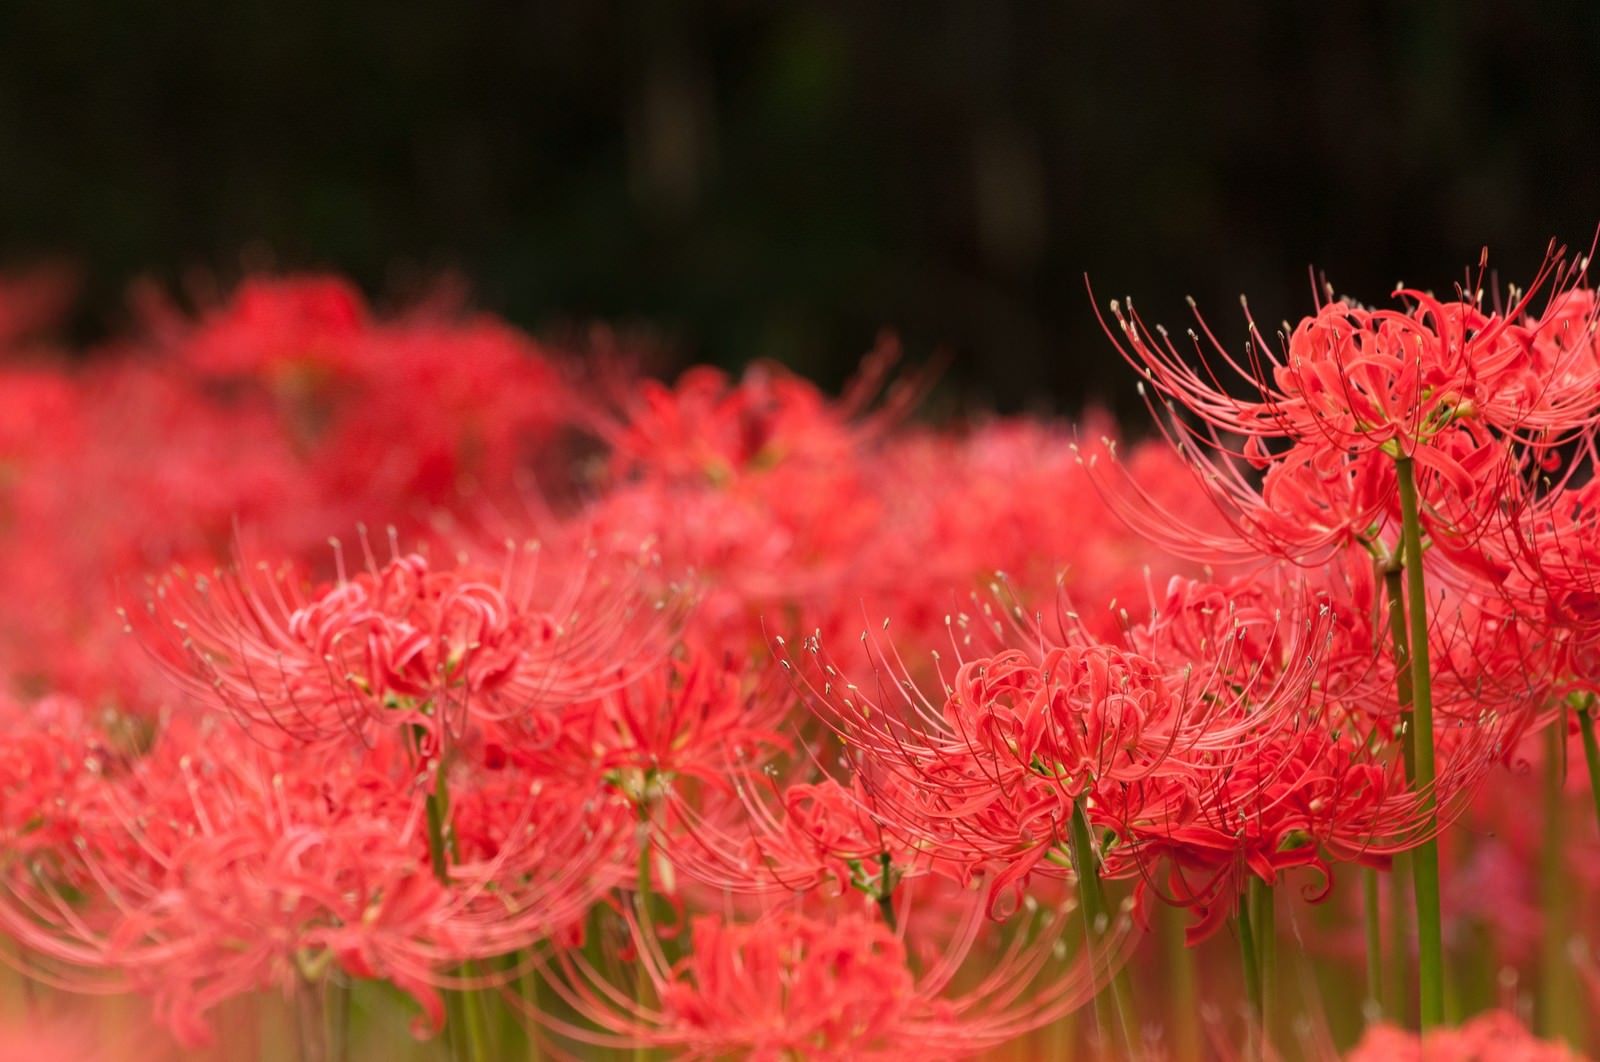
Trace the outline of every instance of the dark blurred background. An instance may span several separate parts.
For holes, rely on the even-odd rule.
[[[1376,302],[1399,280],[1447,288],[1487,245],[1506,279],[1528,277],[1552,235],[1587,248],[1600,221],[1595,141],[1600,131],[1600,6],[1591,2],[1344,4],[1221,0],[1179,5],[1058,5],[972,0],[913,3],[365,4],[310,0],[0,0],[0,263],[65,256],[83,270],[79,339],[114,333],[124,320],[128,282],[144,275],[175,285],[195,270],[229,280],[254,267],[341,269],[377,295],[449,268],[470,279],[479,303],[537,331],[564,330],[598,319],[655,331],[679,361],[776,358],[836,386],[883,327],[899,331],[915,359],[948,350],[947,395],[1009,409],[1074,409],[1094,399],[1133,409],[1132,380],[1099,332],[1082,279],[1089,272],[1100,300],[1133,292],[1147,317],[1181,325],[1192,293],[1225,336],[1242,338],[1238,293],[1269,323],[1309,308],[1308,265],[1324,270],[1342,291]]]

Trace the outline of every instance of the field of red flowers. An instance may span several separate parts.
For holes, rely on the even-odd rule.
[[[1374,307],[1324,291],[1297,325],[1250,322],[1246,344],[1223,343],[1197,311],[1170,334],[1121,301],[1105,305],[1106,357],[1123,356],[1161,431],[1120,443],[1109,420],[978,416],[933,425],[920,406],[932,382],[885,339],[837,397],[771,364],[648,379],[627,343],[600,330],[580,344],[544,344],[440,291],[381,313],[337,277],[257,277],[205,299],[139,292],[124,336],[86,351],[51,338],[70,286],[50,271],[0,280],[0,1038],[0,1059],[947,1059],[1574,1059],[1600,1037],[1600,753],[1593,722],[1600,685],[1600,345],[1585,261],[1555,252],[1526,287],[1492,291],[1482,266],[1443,288],[1377,293]]]

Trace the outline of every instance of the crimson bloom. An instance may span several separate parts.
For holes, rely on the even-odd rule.
[[[429,1018],[418,1031],[443,1023],[440,987],[455,984],[451,971],[463,961],[508,953],[570,928],[618,880],[619,852],[633,836],[630,809],[621,801],[459,762],[451,768],[453,811],[447,837],[453,858],[440,875],[426,816],[432,772],[417,771],[394,739],[371,748],[300,748],[289,754],[273,752],[213,720],[170,722],[150,753],[102,769],[91,782],[80,783],[53,830],[70,827],[72,844],[11,852],[1,866],[0,924],[29,950],[30,961],[53,980],[85,988],[121,982],[153,995],[158,1018],[188,1044],[210,1040],[209,1012],[222,1001],[246,992],[319,980],[335,965],[350,976],[385,979],[417,1000]]]
[[[423,554],[398,554],[381,567],[369,554],[367,569],[337,582],[310,592],[288,569],[273,572],[264,565],[190,578],[178,572],[156,583],[141,623],[159,656],[199,701],[224,709],[247,725],[277,730],[293,741],[330,741],[402,724],[420,727],[438,740],[461,731],[467,722],[492,724],[615,689],[656,647],[656,639],[675,614],[667,601],[649,599],[636,584],[638,566],[629,561],[612,568],[593,554],[547,586],[540,573],[542,552],[537,545],[508,545],[500,568],[467,565],[438,569]]]
[[[550,982],[562,999],[602,1031],[580,1027],[553,1014],[540,1015],[546,1028],[588,1043],[616,1046],[643,1045],[669,1049],[675,1058],[696,1059],[736,1056],[771,1062],[800,1055],[817,1060],[890,1060],[911,1049],[928,1058],[948,1059],[972,1056],[1057,1019],[1086,1002],[1125,956],[1131,936],[1122,924],[1104,949],[1069,955],[1060,936],[1070,920],[1066,911],[1041,914],[1033,931],[1014,934],[981,978],[971,982],[956,977],[985,926],[981,906],[968,900],[963,917],[940,948],[925,959],[912,954],[905,937],[870,916],[848,914],[818,918],[785,908],[747,924],[707,915],[693,920],[689,954],[676,964],[668,961],[654,937],[639,938],[640,958],[652,990],[650,1000],[632,1000],[578,953],[561,952],[550,961],[559,975]]]
[[[940,864],[990,876],[991,907],[1018,892],[1030,873],[1066,874],[1068,829],[1075,804],[1095,804],[1102,788],[1133,787],[1167,772],[1193,775],[1202,788],[1208,773],[1287,731],[1298,730],[1311,711],[1327,611],[1312,602],[1308,613],[1256,631],[1256,661],[1245,658],[1248,624],[1235,616],[1219,618],[1220,636],[1200,661],[1175,663],[1093,640],[1068,613],[1057,636],[1047,635],[1042,624],[962,617],[951,626],[957,669],[937,675],[943,697],[926,696],[895,654],[864,634],[880,664],[871,687],[851,681],[828,661],[815,639],[807,639],[802,667],[784,657],[819,716],[839,734],[872,800],[873,815],[904,843],[934,851]]]
[[[1112,342],[1143,378],[1140,386],[1169,439],[1193,466],[1197,484],[1214,499],[1231,532],[1183,526],[1095,454],[1089,458],[1092,472],[1112,502],[1136,527],[1181,553],[1205,559],[1241,560],[1264,554],[1315,566],[1349,543],[1392,551],[1399,519],[1393,462],[1401,458],[1414,461],[1425,527],[1434,546],[1469,565],[1481,563],[1472,552],[1505,510],[1528,503],[1526,482],[1568,442],[1600,424],[1591,297],[1576,285],[1582,275],[1553,252],[1533,282],[1502,312],[1484,308],[1481,290],[1446,301],[1420,290],[1399,289],[1400,309],[1370,309],[1342,300],[1329,300],[1294,328],[1284,325],[1277,352],[1247,315],[1249,337],[1243,359],[1228,352],[1195,311],[1199,332],[1189,331],[1201,365],[1192,365],[1162,328],[1149,329],[1132,309],[1113,302]],[[1543,317],[1535,313],[1534,295],[1548,285],[1554,292]]]

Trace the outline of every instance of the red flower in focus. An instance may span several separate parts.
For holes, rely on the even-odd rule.
[[[1480,419],[1496,430],[1535,442],[1547,432],[1561,433],[1596,424],[1596,383],[1600,381],[1600,367],[1571,324],[1573,311],[1586,305],[1570,295],[1582,272],[1563,263],[1563,250],[1552,249],[1538,275],[1504,313],[1484,310],[1481,291],[1464,292],[1457,301],[1441,301],[1425,291],[1401,288],[1394,294],[1410,304],[1404,308],[1371,310],[1343,301],[1329,301],[1281,338],[1284,350],[1275,353],[1246,311],[1250,337],[1244,363],[1226,351],[1196,312],[1196,320],[1217,360],[1198,370],[1188,364],[1162,328],[1152,335],[1129,305],[1127,316],[1115,301],[1111,305],[1126,347],[1107,329],[1118,350],[1160,393],[1198,416],[1206,425],[1247,440],[1242,456],[1266,460],[1265,441],[1283,438],[1296,445],[1354,454],[1381,451],[1391,456],[1413,456],[1424,466],[1441,459],[1426,452],[1436,436],[1456,421]],[[1548,282],[1555,288],[1549,339],[1537,343],[1540,327],[1530,322],[1533,297]],[[1234,373],[1256,395],[1237,399],[1226,391],[1214,371],[1217,364]]]
[[[1107,876],[1138,877],[1136,896],[1145,921],[1152,892],[1163,901],[1192,911],[1196,919],[1187,932],[1191,945],[1222,928],[1252,875],[1274,885],[1289,868],[1311,867],[1322,883],[1306,894],[1313,902],[1326,898],[1333,886],[1333,862],[1353,862],[1386,868],[1393,850],[1408,848],[1429,836],[1430,814],[1407,788],[1398,761],[1369,756],[1354,736],[1331,737],[1319,726],[1280,734],[1240,755],[1213,757],[1201,773],[1165,772],[1137,785],[1100,787],[1093,817],[1115,835],[1106,857]]]
[[[455,855],[441,879],[424,810],[433,771],[416,771],[393,739],[370,750],[335,748],[269,752],[238,732],[173,721],[150,752],[79,785],[56,817],[70,820],[72,843],[12,853],[0,866],[0,925],[27,947],[29,960],[56,982],[88,987],[112,976],[154,997],[158,1017],[186,1044],[210,1040],[209,1011],[241,993],[319,980],[332,963],[355,976],[387,980],[420,1002],[433,1029],[444,1021],[439,987],[461,961],[505,954],[567,930],[618,881],[634,820],[626,804],[505,772],[485,772],[461,761],[450,768],[454,811],[446,839]]]
[[[853,889],[878,903],[881,909],[892,911],[900,883],[927,872],[940,855],[903,840],[873,814],[875,799],[858,778],[848,787],[828,777],[815,782],[736,782],[740,802],[727,811],[680,802],[671,803],[661,829],[675,868],[683,875],[720,890],[736,893],[819,892],[834,897]]]
[[[425,727],[436,739],[460,731],[466,720],[493,724],[593,696],[623,684],[630,673],[657,652],[659,636],[676,614],[669,602],[650,599],[637,584],[639,569],[632,561],[612,566],[592,557],[547,585],[540,577],[540,549],[509,546],[500,569],[463,566],[438,570],[422,554],[397,555],[381,567],[368,556],[368,569],[308,594],[287,572],[271,572],[263,566],[187,580],[176,574],[157,583],[147,609],[146,640],[202,703],[215,704],[249,725],[265,724],[298,741],[334,740],[403,724]]]
[[[596,697],[562,705],[548,718],[511,717],[494,730],[510,757],[542,771],[572,777],[586,783],[604,782],[640,804],[652,803],[677,787],[699,787],[728,796],[739,778],[756,771],[788,743],[778,734],[786,704],[748,674],[744,661],[682,645],[671,657],[639,672],[627,682]]]
[[[1600,424],[1600,376],[1587,293],[1573,286],[1582,272],[1565,266],[1556,251],[1526,291],[1504,312],[1486,311],[1479,291],[1450,302],[1407,288],[1395,293],[1410,305],[1394,310],[1369,310],[1343,301],[1329,302],[1280,337],[1284,349],[1276,354],[1247,315],[1250,337],[1243,361],[1227,352],[1196,315],[1211,354],[1191,330],[1202,365],[1192,367],[1161,328],[1152,333],[1132,311],[1111,304],[1119,329],[1107,335],[1150,385],[1152,412],[1231,526],[1232,534],[1191,529],[1090,457],[1090,469],[1114,506],[1139,529],[1186,556],[1235,560],[1266,554],[1314,566],[1350,542],[1392,551],[1398,514],[1392,462],[1405,457],[1415,462],[1425,528],[1435,547],[1468,566],[1496,567],[1476,553],[1480,542],[1506,515],[1532,500],[1528,485],[1568,441]],[[1532,314],[1534,293],[1549,282],[1555,290],[1545,319]],[[1236,398],[1222,377],[1237,376],[1248,396]],[[1158,400],[1174,415],[1161,416]]]
[[[812,665],[795,672],[816,713],[840,735],[871,798],[874,817],[903,842],[936,853],[939,862],[972,874],[993,872],[990,905],[1019,890],[1030,873],[1067,874],[1066,836],[1074,805],[1105,790],[1124,790],[1171,773],[1204,790],[1213,770],[1225,770],[1283,733],[1298,732],[1314,706],[1311,696],[1327,614],[1313,604],[1303,621],[1290,618],[1249,639],[1246,622],[1231,616],[1218,620],[1225,630],[1206,659],[1176,664],[1091,640],[1078,628],[1049,639],[1039,626],[1017,626],[1021,647],[1004,647],[966,660],[955,637],[958,666],[953,676],[940,676],[943,698],[924,696],[896,655],[875,648],[878,670],[872,689],[851,681],[828,661],[813,638],[804,643]],[[993,625],[1004,640],[1005,624],[991,619],[966,625],[968,640]],[[1242,646],[1252,646],[1262,657],[1241,660]]]
[[[1125,923],[1093,958],[1066,955],[1060,940],[1069,918],[1063,913],[1041,916],[1035,929],[1018,935],[980,979],[970,984],[955,978],[984,926],[981,905],[970,903],[942,949],[919,969],[909,964],[904,938],[870,916],[847,914],[824,920],[786,909],[745,925],[708,915],[694,919],[690,953],[679,963],[669,964],[655,939],[640,940],[641,956],[656,1002],[636,1003],[579,955],[565,952],[552,961],[562,976],[551,983],[563,1000],[605,1032],[581,1029],[555,1015],[540,1015],[546,1028],[591,1043],[616,1046],[643,1045],[671,1049],[676,1059],[707,1059],[732,1055],[771,1062],[798,1056],[821,1060],[892,1060],[909,1050],[940,1059],[972,1056],[1056,1019],[1085,1003],[1126,956],[1130,939]]]

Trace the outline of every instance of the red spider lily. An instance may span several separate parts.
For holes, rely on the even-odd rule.
[[[1297,727],[1310,712],[1327,610],[1313,606],[1304,623],[1287,621],[1259,639],[1256,650],[1276,661],[1272,668],[1239,662],[1240,646],[1249,641],[1246,626],[1235,625],[1201,661],[1174,666],[1126,649],[1099,644],[1064,629],[1061,642],[1047,640],[1039,624],[1015,627],[1033,640],[964,660],[962,642],[952,637],[959,665],[953,676],[940,675],[944,698],[932,701],[919,690],[896,655],[875,651],[879,664],[874,691],[847,680],[810,638],[804,646],[814,665],[795,672],[813,709],[840,735],[874,801],[873,814],[906,843],[935,851],[941,861],[974,873],[997,869],[989,892],[992,906],[1019,889],[1030,872],[1066,873],[1065,839],[1073,805],[1103,786],[1134,785],[1168,770],[1204,775],[1216,760],[1242,755],[1280,730]],[[994,633],[1004,642],[1006,625],[994,619]]]
[[[1504,564],[1505,574],[1494,591],[1509,623],[1519,621],[1529,631],[1529,640],[1537,636],[1547,664],[1544,673],[1566,686],[1589,691],[1600,689],[1600,554],[1600,525],[1596,513],[1600,490],[1595,480],[1573,484],[1572,480],[1591,474],[1595,465],[1592,444],[1571,462],[1565,475],[1536,500],[1505,520],[1501,533],[1489,542],[1496,558]]]
[[[1176,437],[1173,444],[1192,462],[1195,480],[1223,517],[1224,528],[1201,525],[1152,498],[1115,460],[1115,446],[1104,442],[1083,455],[1085,469],[1114,512],[1140,535],[1174,553],[1207,562],[1236,563],[1271,557],[1314,569],[1355,545],[1378,557],[1393,556],[1399,536],[1398,487],[1393,461],[1299,442],[1268,457],[1250,458]],[[1441,427],[1426,449],[1436,459],[1417,465],[1416,478],[1422,504],[1421,523],[1432,547],[1478,579],[1503,577],[1507,566],[1484,541],[1499,534],[1508,516],[1530,504],[1529,480],[1537,473],[1537,460],[1472,422]]]
[[[669,566],[695,570],[703,590],[692,625],[701,643],[744,655],[752,650],[750,632],[777,616],[792,616],[824,632],[840,654],[851,654],[842,637],[856,625],[861,601],[892,615],[910,638],[937,639],[954,594],[1000,564],[1029,584],[1052,581],[1063,560],[1073,560],[1068,579],[1085,600],[1103,601],[1139,591],[1143,565],[1172,563],[1104,522],[1079,518],[1103,508],[1093,485],[1077,466],[1068,432],[1022,422],[995,422],[962,434],[904,429],[890,434],[849,395],[833,404],[814,396],[781,403],[780,426],[760,459],[736,456],[715,478],[694,470],[711,458],[674,459],[681,448],[728,452],[733,433],[716,418],[696,420],[672,405],[670,438],[662,440],[658,465],[640,443],[615,482],[585,513],[608,532],[649,530]],[[1161,447],[1139,449],[1140,477],[1165,496],[1179,466]],[[732,396],[755,388],[750,379],[734,386],[707,377],[710,392]],[[687,379],[678,387],[698,395]]]
[[[695,570],[705,590],[694,625],[707,646],[746,655],[764,608],[828,608],[847,585],[891,512],[872,482],[876,456],[871,444],[883,430],[849,401],[830,402],[810,385],[780,372],[753,371],[737,385],[710,371],[687,375],[673,392],[651,383],[637,385],[641,397],[617,400],[627,412],[613,423],[610,413],[596,413],[601,435],[614,446],[614,485],[586,514],[603,530],[634,535],[648,530],[669,565]]]
[[[1126,346],[1106,329],[1120,353],[1162,394],[1198,416],[1207,426],[1247,439],[1243,456],[1266,457],[1260,441],[1279,438],[1354,455],[1377,451],[1415,457],[1423,466],[1441,460],[1425,452],[1435,435],[1457,420],[1480,418],[1495,429],[1537,443],[1549,432],[1565,433],[1596,423],[1595,382],[1600,379],[1591,349],[1568,340],[1572,311],[1584,304],[1568,297],[1583,273],[1563,263],[1564,250],[1552,249],[1538,275],[1505,312],[1485,312],[1480,290],[1448,303],[1419,290],[1400,288],[1394,294],[1412,304],[1402,310],[1368,310],[1343,301],[1329,302],[1283,337],[1284,351],[1275,355],[1245,309],[1250,336],[1245,362],[1227,353],[1196,311],[1196,320],[1216,359],[1198,370],[1190,366],[1161,328],[1152,335],[1129,305],[1127,316],[1115,301],[1111,308]],[[1551,340],[1537,345],[1538,328],[1527,321],[1535,294],[1548,282],[1553,288]],[[1227,393],[1216,373],[1216,363],[1233,372],[1257,396],[1240,400]]]
[[[69,984],[92,986],[107,972],[154,996],[158,1015],[187,1044],[209,1040],[208,1010],[239,993],[316,978],[333,962],[354,976],[384,978],[418,1000],[434,1029],[443,1021],[438,986],[456,984],[449,971],[458,963],[524,948],[575,923],[617,880],[618,851],[632,836],[632,818],[624,804],[502,773],[484,776],[459,763],[452,769],[451,863],[441,879],[423,814],[430,777],[409,767],[393,741],[356,756],[348,750],[271,752],[239,736],[204,724],[170,726],[150,753],[73,795],[71,844],[8,858],[0,900],[0,921],[51,977]]]
[[[1305,885],[1305,898],[1318,903],[1332,894],[1338,865],[1351,864],[1386,869],[1393,857],[1441,835],[1462,814],[1510,743],[1506,731],[1489,726],[1440,732],[1438,776],[1431,790],[1437,805],[1407,781],[1397,748],[1374,749],[1354,736],[1354,727],[1327,732],[1312,728],[1226,768],[1218,762],[1209,781],[1176,774],[1161,775],[1141,785],[1097,790],[1094,820],[1109,832],[1105,874],[1137,878],[1138,909],[1147,920],[1151,897],[1190,910],[1196,918],[1186,932],[1191,944],[1213,934],[1234,911],[1251,876],[1276,885],[1286,870],[1303,867],[1315,871],[1316,883]]]
[[[1425,527],[1434,546],[1469,566],[1488,564],[1474,549],[1505,511],[1526,504],[1531,465],[1549,459],[1564,442],[1600,424],[1593,328],[1573,318],[1593,303],[1574,283],[1582,271],[1566,268],[1553,253],[1532,285],[1504,313],[1484,311],[1480,292],[1450,303],[1407,288],[1395,293],[1412,304],[1401,310],[1371,310],[1332,301],[1282,336],[1284,351],[1275,355],[1247,315],[1251,338],[1244,361],[1229,355],[1197,316],[1211,351],[1198,369],[1190,366],[1162,329],[1153,336],[1134,313],[1112,303],[1121,339],[1108,328],[1112,341],[1152,387],[1152,412],[1232,528],[1229,534],[1202,530],[1196,535],[1091,455],[1089,469],[1112,503],[1135,527],[1177,552],[1202,559],[1244,560],[1262,553],[1314,566],[1352,542],[1376,549],[1396,537],[1397,497],[1391,458],[1415,459]],[[1556,290],[1545,320],[1532,317],[1533,294],[1549,281]],[[1218,365],[1238,376],[1251,396],[1235,398],[1218,374]],[[1157,397],[1172,415],[1161,417]]]
[[[1235,669],[1260,681],[1288,661],[1284,639],[1273,636],[1288,613],[1316,608],[1323,636],[1316,648],[1321,726],[1354,729],[1367,745],[1378,748],[1397,739],[1396,663],[1386,647],[1390,637],[1385,596],[1376,565],[1365,550],[1347,549],[1316,571],[1296,571],[1292,578],[1272,568],[1221,583],[1174,578],[1163,597],[1153,602],[1150,621],[1129,628],[1128,636],[1142,651],[1172,666],[1213,658],[1230,637],[1238,643],[1231,658]],[[1506,752],[1552,697],[1549,641],[1475,577],[1464,581],[1441,578],[1435,582],[1437,606],[1429,625],[1435,709],[1444,726],[1482,726],[1494,739],[1483,744]]]
[[[1542,313],[1522,326],[1524,332],[1519,338],[1525,360],[1519,395],[1521,403],[1537,410],[1543,415],[1559,414],[1563,407],[1580,407],[1586,401],[1592,403],[1594,390],[1600,385],[1600,348],[1596,347],[1597,326],[1600,322],[1600,307],[1592,290],[1579,287],[1571,287],[1552,296]]]
[[[1394,471],[1388,463],[1370,462],[1304,448],[1293,448],[1277,456],[1256,481],[1242,461],[1224,453],[1213,456],[1183,438],[1173,438],[1175,448],[1192,463],[1196,483],[1213,501],[1225,527],[1202,527],[1171,510],[1128,476],[1117,460],[1115,446],[1106,440],[1083,456],[1085,472],[1120,519],[1143,538],[1172,553],[1208,563],[1252,562],[1264,555],[1316,566],[1352,544],[1395,535],[1387,520],[1395,487]]]
[[[1137,877],[1136,900],[1145,921],[1152,896],[1190,910],[1196,918],[1187,931],[1191,945],[1214,933],[1234,911],[1251,875],[1275,885],[1286,870],[1304,867],[1314,871],[1319,883],[1307,887],[1306,897],[1316,903],[1332,893],[1336,865],[1350,863],[1386,869],[1392,857],[1437,836],[1462,813],[1490,770],[1520,735],[1516,720],[1485,720],[1480,725],[1439,731],[1439,774],[1426,795],[1409,784],[1396,744],[1364,730],[1364,720],[1327,713],[1310,725],[1279,732],[1239,753],[1210,756],[1201,771],[1163,770],[1136,784],[1097,786],[1091,806],[1091,819],[1109,833],[1104,870],[1108,877]]]
[[[264,565],[186,580],[180,572],[156,583],[143,625],[159,656],[201,701],[226,709],[247,725],[266,725],[297,741],[334,740],[403,724],[422,727],[438,740],[461,731],[466,721],[489,725],[594,695],[622,684],[631,670],[656,651],[656,642],[677,611],[666,601],[651,601],[634,584],[638,569],[630,563],[615,570],[593,554],[550,589],[540,577],[540,548],[507,545],[503,566],[436,569],[420,554],[399,555],[380,567],[369,554],[366,570],[309,593],[287,570],[271,571]]]
[[[747,673],[747,666],[736,658],[682,645],[671,656],[598,697],[564,704],[548,712],[509,718],[497,724],[488,740],[499,741],[507,757],[536,769],[614,788],[642,806],[654,803],[679,787],[701,787],[729,796],[738,777],[754,772],[787,744],[778,732],[787,705]]]
[[[302,374],[310,380],[348,373],[356,367],[361,339],[372,326],[363,297],[351,284],[338,277],[309,275],[277,278],[258,277],[247,279],[223,303],[192,323],[155,288],[142,289],[139,302],[145,328],[156,343],[180,352],[184,361],[204,376],[216,378],[275,377],[288,382],[291,376]]]
[[[820,893],[834,897],[853,889],[891,909],[901,883],[929,872],[940,853],[905,842],[873,813],[875,798],[858,776],[847,786],[825,776],[817,782],[736,783],[741,802],[727,815],[679,802],[669,804],[659,828],[675,869],[685,877],[728,893]]]
[[[1107,876],[1139,877],[1136,898],[1145,910],[1153,889],[1163,901],[1192,910],[1196,919],[1187,932],[1191,945],[1214,933],[1234,911],[1250,874],[1275,885],[1283,872],[1299,866],[1315,869],[1323,883],[1308,896],[1319,901],[1331,891],[1334,861],[1386,866],[1392,851],[1411,847],[1431,835],[1432,812],[1408,789],[1397,757],[1378,758],[1365,754],[1353,735],[1336,738],[1314,725],[1252,748],[1246,756],[1212,759],[1205,773],[1165,772],[1135,785],[1097,787],[1092,818],[1112,832],[1104,866]]]
[[[0,608],[0,666],[22,690],[68,692],[92,701],[130,699],[126,647],[118,647],[111,604],[116,580],[202,554],[227,541],[234,517],[260,520],[288,538],[303,533],[306,491],[296,481],[288,446],[267,419],[237,410],[229,417],[196,401],[193,389],[146,368],[118,363],[97,362],[45,371],[7,372],[0,405],[0,457],[10,473],[0,485],[0,570],[19,595]]]
[[[1337,728],[1342,709],[1328,694],[1361,687],[1335,668],[1349,659],[1348,624],[1339,621],[1329,603],[1338,597],[1264,573],[1222,583],[1174,579],[1146,622],[1130,629],[1129,640],[1169,667],[1216,661],[1201,689],[1270,690],[1281,676],[1312,667],[1317,694],[1308,693],[1286,721],[1247,693],[1212,726],[1238,734],[1232,745],[1213,744],[1177,751],[1144,778],[1096,780],[1090,817],[1115,835],[1106,857],[1106,874],[1140,877],[1137,898],[1146,904],[1151,884],[1168,901],[1195,910],[1198,921],[1190,930],[1191,943],[1211,934],[1232,911],[1249,872],[1271,882],[1288,866],[1318,867],[1331,888],[1331,860],[1387,862],[1388,852],[1368,852],[1380,832],[1397,829],[1395,800],[1421,807],[1404,789],[1395,749],[1364,736],[1369,727],[1340,738]],[[1284,624],[1307,622],[1297,617],[1317,616],[1315,641],[1284,638]]]
[[[77,828],[73,809],[76,794],[85,787],[94,785],[100,772],[114,768],[122,757],[84,721],[82,706],[66,698],[53,697],[26,707],[0,697],[0,719],[9,737],[0,747],[0,860],[46,857],[71,845]]]
[[[1476,598],[1448,589],[1429,632],[1436,668],[1438,774],[1425,799],[1409,785],[1403,768],[1393,660],[1380,652],[1387,619],[1378,613],[1374,566],[1364,553],[1348,550],[1312,591],[1303,583],[1298,593],[1330,610],[1327,635],[1318,648],[1317,700],[1288,727],[1264,720],[1259,731],[1230,748],[1214,749],[1189,770],[1176,755],[1144,781],[1095,787],[1094,818],[1116,837],[1107,855],[1107,873],[1141,877],[1140,900],[1147,905],[1149,888],[1197,914],[1190,938],[1197,941],[1221,926],[1251,873],[1272,884],[1288,866],[1312,866],[1324,881],[1312,898],[1327,896],[1335,863],[1351,862],[1384,867],[1391,856],[1432,838],[1462,810],[1491,768],[1510,753],[1544,701],[1542,681],[1524,676],[1531,659],[1521,651],[1517,624],[1505,623],[1496,597]],[[1147,623],[1131,629],[1130,638],[1157,659],[1176,661],[1212,658],[1229,637],[1238,642],[1237,661],[1247,675],[1268,675],[1287,658],[1269,636],[1282,621],[1276,610],[1296,592],[1269,571],[1221,585],[1175,579]]]
[[[193,322],[171,312],[153,313],[147,337],[80,361],[8,373],[0,411],[0,457],[16,474],[0,486],[7,578],[20,594],[55,601],[54,609],[0,610],[0,665],[32,686],[127,699],[127,669],[104,637],[113,584],[174,563],[210,564],[242,532],[253,545],[309,563],[331,529],[365,520],[416,528],[432,507],[463,497],[504,499],[522,463],[555,450],[545,445],[559,420],[560,394],[553,365],[533,343],[503,325],[435,303],[399,318],[375,319],[345,283],[325,278],[253,279],[229,301]],[[431,415],[415,416],[422,395]]]
[[[839,654],[848,653],[844,640],[858,623],[860,602],[893,619],[904,644],[939,644],[944,638],[944,618],[959,601],[952,592],[986,584],[998,568],[1017,586],[1046,589],[1060,578],[1075,600],[1098,609],[1082,616],[1100,638],[1114,639],[1119,629],[1114,608],[1099,611],[1097,606],[1140,599],[1152,569],[1159,576],[1178,569],[1173,557],[1120,530],[1078,460],[1072,433],[1042,424],[997,420],[956,435],[946,432],[905,433],[885,445],[869,486],[873,495],[896,503],[882,518],[897,530],[874,534],[855,554],[858,562],[848,574],[848,589],[838,595],[831,622],[816,621]],[[1198,526],[1216,523],[1205,500],[1186,490],[1187,466],[1160,443],[1134,446],[1129,470],[1137,482]]]
[[[1041,916],[1035,932],[1015,931],[977,983],[958,981],[956,974],[978,941],[984,923],[981,904],[967,902],[964,915],[941,950],[922,963],[910,957],[904,937],[871,917],[847,914],[824,920],[785,909],[744,925],[705,915],[693,921],[691,954],[673,965],[652,938],[640,938],[640,958],[652,989],[649,1001],[631,999],[578,954],[560,953],[550,961],[561,976],[550,981],[558,994],[600,1032],[545,1014],[540,1017],[546,1029],[596,1045],[665,1047],[681,1060],[737,1055],[771,1062],[797,1054],[816,1059],[892,1059],[909,1050],[940,1059],[972,1056],[1048,1023],[1084,1004],[1126,956],[1128,935],[1125,918],[1098,950],[1068,956],[1060,937],[1071,916],[1065,911]]]

